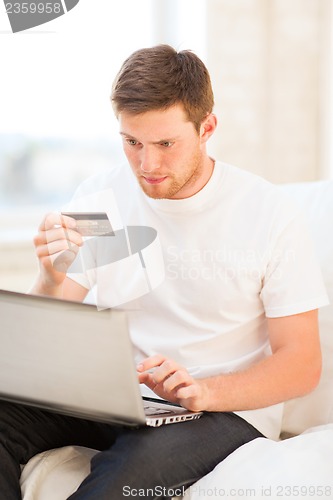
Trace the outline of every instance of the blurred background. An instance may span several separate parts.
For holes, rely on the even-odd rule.
[[[1,66],[0,91],[0,288],[27,292],[33,281],[37,268],[32,239],[44,214],[51,210],[57,210],[69,200],[80,181],[93,174],[108,168],[123,159],[116,120],[113,116],[109,98],[112,81],[124,59],[136,49],[160,43],[169,43],[179,50],[192,49],[203,59],[211,74],[219,126],[208,147],[212,156],[258,174],[275,183],[314,181],[333,177],[332,80],[332,29],[333,11],[332,0],[143,0],[99,1],[80,0],[79,4],[67,14],[49,23],[25,32],[12,34],[3,4],[0,8],[0,44]]]

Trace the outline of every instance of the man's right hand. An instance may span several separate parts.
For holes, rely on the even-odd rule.
[[[38,279],[38,288],[42,289],[48,292],[61,286],[66,277],[68,269],[73,262],[80,248],[83,244],[83,239],[79,232],[75,230],[76,222],[73,218],[57,213],[50,213],[45,216],[38,229],[38,233],[33,239],[37,256],[39,261],[40,275]]]

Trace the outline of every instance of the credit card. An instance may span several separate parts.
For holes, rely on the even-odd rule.
[[[62,215],[68,216],[76,220],[76,230],[83,236],[95,237],[100,236],[114,236],[114,232],[112,228],[111,224],[106,213],[104,212],[62,212]]]

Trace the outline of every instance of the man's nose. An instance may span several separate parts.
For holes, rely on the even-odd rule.
[[[149,173],[159,168],[159,161],[158,154],[151,148],[143,148],[142,152],[141,153],[141,170],[146,173]]]

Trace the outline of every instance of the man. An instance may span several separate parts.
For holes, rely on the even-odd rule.
[[[258,177],[212,159],[207,153],[206,144],[216,128],[210,77],[202,61],[190,51],[177,52],[167,45],[138,50],[125,61],[114,83],[111,99],[118,121],[128,165],[114,168],[83,183],[76,196],[81,200],[92,200],[91,194],[112,191],[124,227],[145,225],[156,229],[162,249],[165,266],[165,279],[157,286],[122,305],[128,308],[132,338],[139,351],[138,380],[160,397],[204,413],[199,420],[152,429],[129,430],[8,404],[1,404],[1,460],[3,465],[0,487],[7,500],[19,497],[19,465],[44,449],[75,443],[104,450],[92,459],[91,473],[71,499],[121,499],[125,491],[139,492],[147,498],[169,498],[174,490],[191,485],[242,444],[261,436],[278,438],[284,400],[309,393],[319,382],[321,363],[316,310],[327,301],[321,278],[301,216],[291,203],[282,196],[277,188]],[[96,285],[104,306],[114,291],[129,286],[121,275],[102,276],[103,269],[84,269],[76,274],[67,272],[76,256],[86,246],[73,218],[50,213],[44,219],[34,240],[41,271],[31,292],[83,301],[91,287]],[[138,310],[130,312],[134,301]]]

